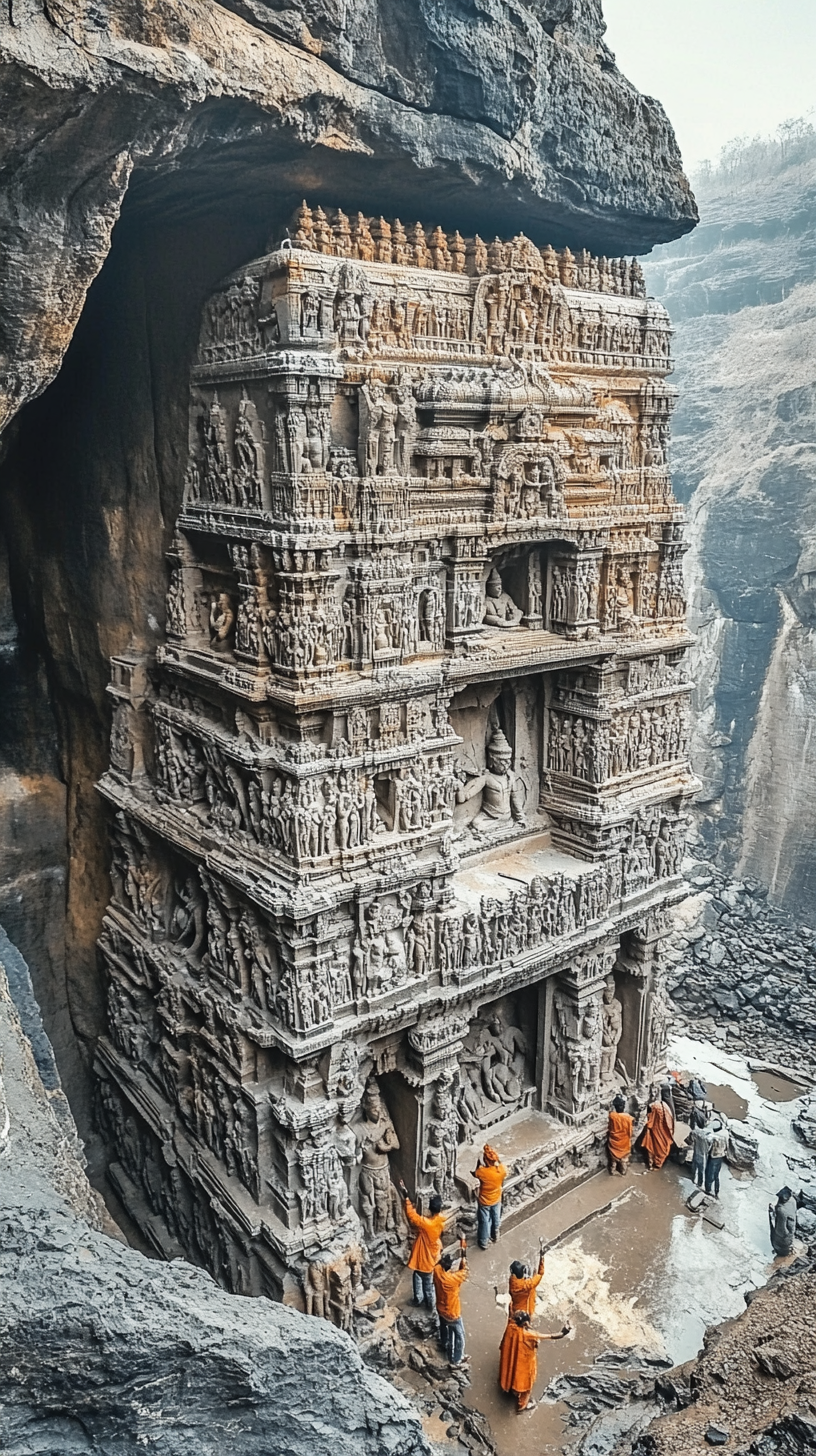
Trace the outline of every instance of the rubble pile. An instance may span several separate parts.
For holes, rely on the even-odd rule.
[[[687,871],[693,895],[682,911],[683,923],[674,936],[671,953],[675,966],[669,974],[669,988],[676,1007],[698,1031],[720,1046],[807,1074],[816,1074],[816,930],[797,923],[789,914],[769,904],[767,889],[751,878],[735,882],[709,861],[695,860]]]

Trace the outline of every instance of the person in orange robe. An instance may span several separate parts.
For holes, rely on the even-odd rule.
[[[523,1309],[511,1315],[500,1346],[500,1364],[499,1381],[501,1389],[516,1396],[518,1411],[535,1409],[536,1402],[530,1399],[537,1375],[537,1347],[540,1342],[564,1338],[570,1331],[570,1325],[566,1323],[558,1334],[535,1333],[530,1328],[530,1315]]]
[[[633,1127],[633,1119],[625,1110],[625,1102],[622,1096],[617,1095],[608,1116],[607,1151],[609,1175],[613,1175],[616,1171],[622,1175],[626,1173],[631,1150]]]
[[[442,1236],[447,1218],[442,1211],[442,1199],[436,1194],[429,1199],[429,1216],[420,1215],[411,1201],[405,1184],[401,1180],[399,1187],[404,1200],[406,1219],[415,1231],[415,1238],[408,1264],[413,1273],[413,1297],[415,1306],[425,1304],[433,1312],[436,1307],[433,1272],[442,1252]]]
[[[478,1240],[479,1247],[483,1250],[487,1248],[488,1238],[494,1243],[498,1241],[502,1207],[502,1189],[508,1170],[500,1161],[498,1153],[489,1145],[485,1144],[483,1150],[483,1162],[480,1158],[472,1175],[479,1183],[478,1200],[477,1204]]]
[[[514,1261],[510,1266],[509,1292],[510,1296],[510,1317],[523,1310],[532,1317],[535,1312],[536,1292],[544,1274],[544,1251],[542,1242],[540,1246],[540,1256],[537,1274],[530,1276],[527,1266],[519,1261]]]
[[[650,1105],[645,1128],[641,1136],[641,1145],[645,1155],[647,1170],[662,1167],[673,1147],[675,1121],[670,1089],[663,1088],[660,1097]]]

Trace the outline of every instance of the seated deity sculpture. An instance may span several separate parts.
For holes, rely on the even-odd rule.
[[[220,593],[211,600],[209,615],[209,624],[211,644],[216,651],[223,651],[228,650],[235,619],[235,615],[229,595],[225,593]]]
[[[496,727],[486,747],[487,767],[485,772],[472,778],[458,789],[456,797],[459,804],[467,803],[481,793],[481,807],[469,826],[478,833],[486,829],[515,822],[522,828],[525,822],[520,784],[513,770],[512,751],[509,742],[501,729]]]
[[[486,626],[507,629],[517,627],[521,621],[523,614],[510,595],[504,588],[500,575],[494,566],[487,580],[484,616],[483,621]]]

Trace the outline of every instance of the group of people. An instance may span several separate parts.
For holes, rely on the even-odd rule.
[[[469,1274],[466,1238],[460,1237],[458,1255],[442,1252],[442,1239],[447,1220],[440,1195],[430,1197],[428,1214],[419,1213],[403,1181],[399,1183],[407,1221],[414,1235],[408,1265],[413,1275],[413,1302],[437,1314],[441,1348],[454,1368],[467,1361],[460,1291]],[[500,1344],[499,1383],[502,1390],[516,1397],[518,1411],[534,1410],[533,1390],[537,1374],[537,1348],[540,1342],[564,1338],[570,1331],[569,1323],[553,1335],[532,1330],[537,1289],[544,1275],[544,1254],[542,1245],[536,1273],[515,1259],[510,1265],[508,1322]],[[721,1167],[727,1153],[728,1129],[725,1119],[716,1112],[703,1091],[693,1096],[689,1115],[692,1180],[712,1198],[719,1197]],[[509,1172],[494,1148],[486,1143],[472,1175],[477,1184],[477,1240],[482,1251],[499,1240],[503,1186]],[[662,1167],[675,1146],[675,1112],[671,1084],[665,1084],[648,1108],[646,1123],[637,1141],[644,1154],[647,1171]],[[609,1174],[626,1174],[633,1147],[634,1121],[622,1096],[616,1095],[608,1115],[607,1156]],[[786,1186],[769,1209],[771,1241],[777,1255],[791,1252],[796,1225],[797,1198]]]
[[[406,1218],[415,1236],[408,1263],[413,1275],[413,1303],[425,1306],[437,1315],[441,1347],[453,1368],[467,1361],[460,1288],[468,1277],[467,1240],[460,1237],[458,1256],[442,1252],[442,1238],[446,1222],[442,1200],[437,1194],[430,1198],[428,1215],[420,1214],[411,1199],[403,1181],[399,1187],[404,1200]],[[518,1411],[535,1409],[532,1393],[537,1375],[537,1346],[544,1341],[564,1338],[570,1331],[569,1323],[553,1335],[532,1330],[536,1291],[544,1275],[544,1253],[540,1248],[538,1271],[534,1274],[519,1260],[510,1264],[508,1322],[500,1344],[499,1383],[502,1390],[515,1397]],[[472,1175],[477,1180],[477,1240],[482,1251],[499,1240],[503,1185],[508,1173],[496,1150],[486,1143]]]
[[[691,1177],[710,1197],[719,1198],[720,1172],[727,1153],[729,1132],[726,1122],[713,1108],[711,1103],[701,1099],[694,1099],[689,1118],[690,1133],[689,1140],[692,1152]],[[645,1125],[637,1141],[643,1153],[647,1171],[661,1168],[675,1148],[676,1112],[671,1084],[665,1083],[649,1107]],[[607,1161],[610,1174],[626,1174],[633,1146],[634,1122],[621,1095],[617,1095],[608,1114],[607,1147]]]

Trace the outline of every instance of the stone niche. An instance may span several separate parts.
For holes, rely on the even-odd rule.
[[[283,240],[223,283],[206,307],[191,376],[187,484],[169,555],[165,640],[154,655],[113,660],[111,766],[100,787],[111,813],[111,895],[100,946],[108,986],[108,1030],[97,1052],[97,1107],[120,1197],[157,1250],[203,1262],[229,1289],[287,1299],[346,1328],[373,1279],[387,1289],[406,1244],[396,1178],[453,1206],[469,1202],[473,1150],[488,1138],[509,1151],[508,1207],[517,1208],[596,1166],[607,1104],[617,1088],[641,1096],[662,1062],[667,1018],[662,951],[669,907],[684,894],[679,872],[687,802],[695,786],[687,761],[682,515],[666,472],[671,331],[663,308],[645,296],[638,263],[539,249],[523,237],[492,242],[302,205]]]

